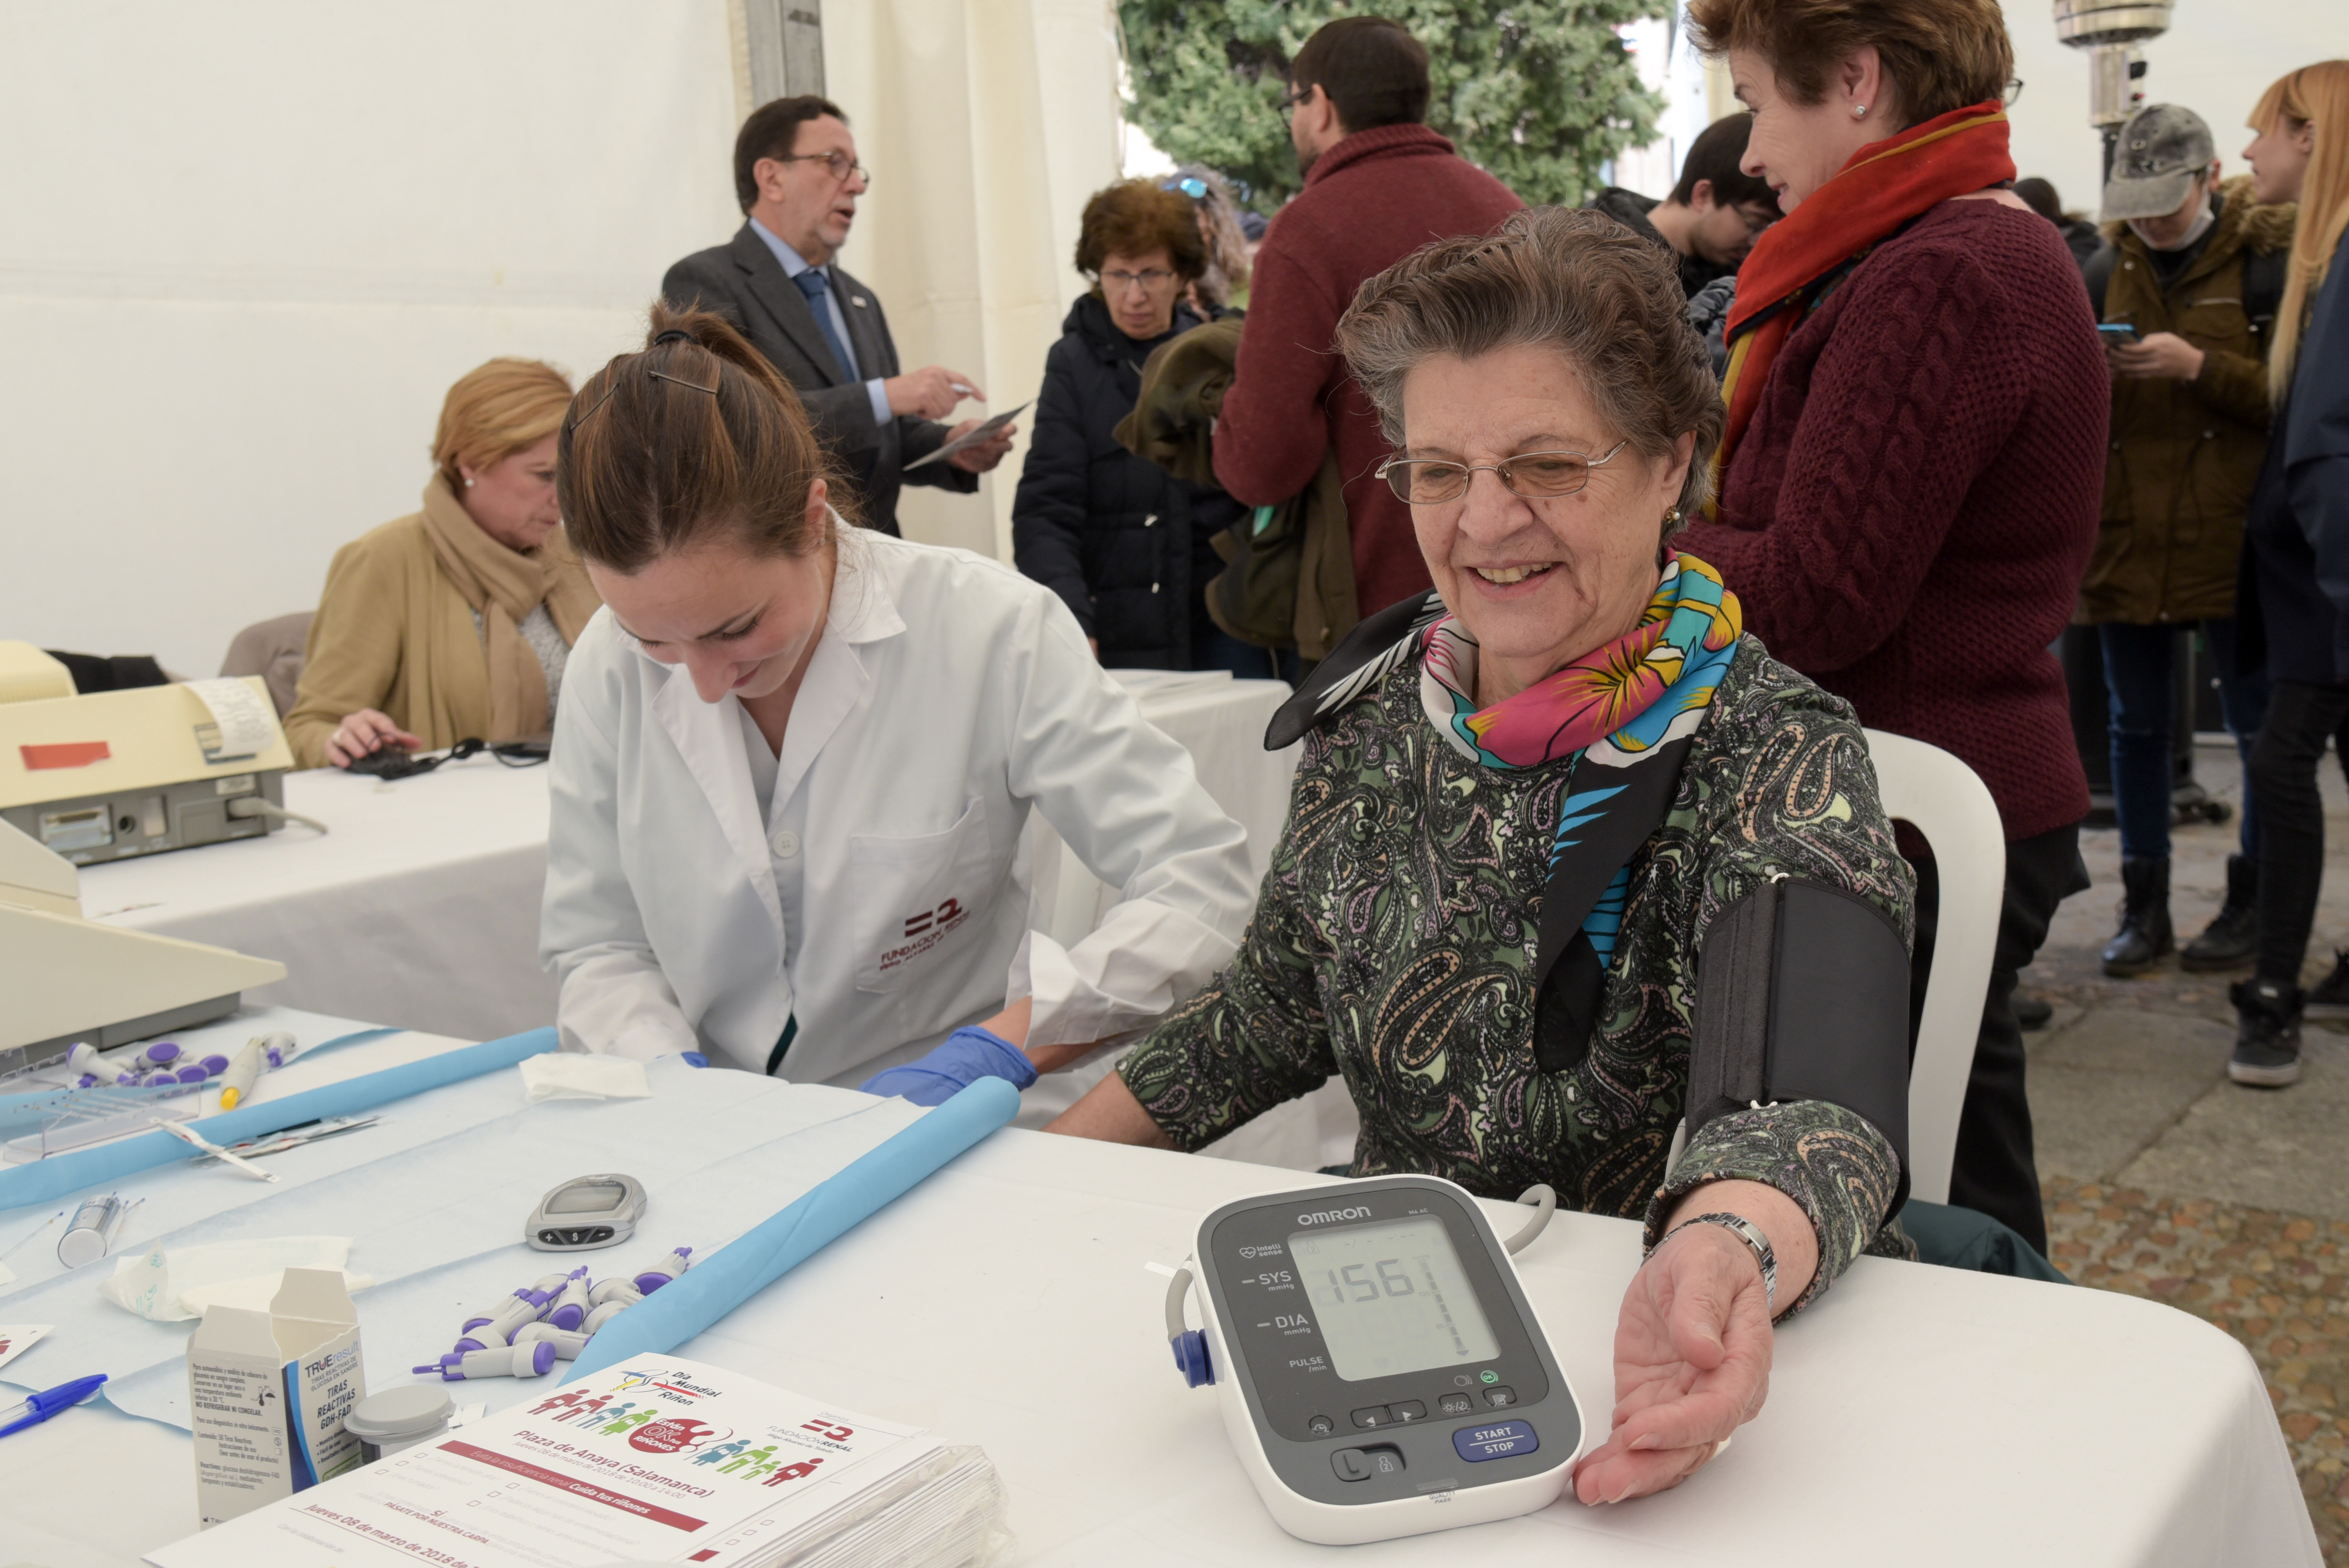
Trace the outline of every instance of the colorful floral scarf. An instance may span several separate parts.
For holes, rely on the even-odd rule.
[[[1637,628],[1512,697],[1479,710],[1474,700],[1478,649],[1434,593],[1392,605],[1364,618],[1313,671],[1268,727],[1268,748],[1290,745],[1349,703],[1371,693],[1418,654],[1421,699],[1433,727],[1457,753],[1481,765],[1523,770],[1569,758],[1531,959],[1536,999],[1531,1044],[1537,1071],[1563,1072],[1585,1056],[1605,994],[1605,981],[1630,890],[1631,867],[1671,807],[1682,767],[1740,640],[1740,607],[1713,566],[1682,554],[1668,564]]]
[[[1478,649],[1455,618],[1448,615],[1424,629],[1421,692],[1430,720],[1456,751],[1487,766],[1533,768],[1595,748],[1594,761],[1621,765],[1672,739],[1694,731],[1733,656],[1742,625],[1740,607],[1713,567],[1691,556],[1678,554],[1667,566],[1636,628],[1508,699],[1479,710],[1474,701]]]

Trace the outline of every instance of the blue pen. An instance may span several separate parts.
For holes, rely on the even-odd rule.
[[[36,1392],[17,1405],[0,1407],[0,1438],[45,1421],[57,1413],[88,1399],[109,1378],[103,1373],[79,1378],[43,1392]]]

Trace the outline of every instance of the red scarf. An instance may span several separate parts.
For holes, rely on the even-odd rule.
[[[2014,180],[2007,117],[1998,100],[1990,100],[1942,115],[1857,151],[1841,171],[1791,213],[1764,231],[1740,269],[1736,298],[1726,325],[1731,354],[1723,390],[1729,410],[1726,433],[1714,462],[1716,499],[1733,452],[1754,413],[1778,350],[1829,285],[1880,242],[1944,200]]]

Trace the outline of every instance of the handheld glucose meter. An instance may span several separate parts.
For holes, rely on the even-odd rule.
[[[595,1250],[627,1241],[648,1204],[645,1189],[635,1178],[618,1174],[598,1174],[572,1179],[545,1194],[525,1221],[525,1241],[534,1250],[559,1251]]]
[[[1439,1178],[1397,1175],[1236,1201],[1207,1215],[1196,1237],[1205,1329],[1185,1332],[1180,1319],[1190,1271],[1177,1272],[1167,1307],[1177,1362],[1192,1384],[1216,1383],[1227,1430],[1246,1470],[1279,1526],[1300,1540],[1327,1544],[1360,1543],[1517,1516],[1555,1501],[1583,1441],[1579,1406],[1529,1305],[1506,1250],[1465,1189]]]

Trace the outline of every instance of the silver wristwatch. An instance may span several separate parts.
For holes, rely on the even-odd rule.
[[[1769,1314],[1775,1319],[1775,1293],[1776,1262],[1769,1240],[1759,1228],[1742,1216],[1723,1210],[1698,1215],[1674,1227],[1657,1241],[1657,1249],[1682,1231],[1696,1225],[1713,1224],[1728,1230],[1747,1245],[1756,1259],[1765,1288],[1765,1299]],[[1651,1249],[1648,1255],[1652,1256],[1655,1249]]]

